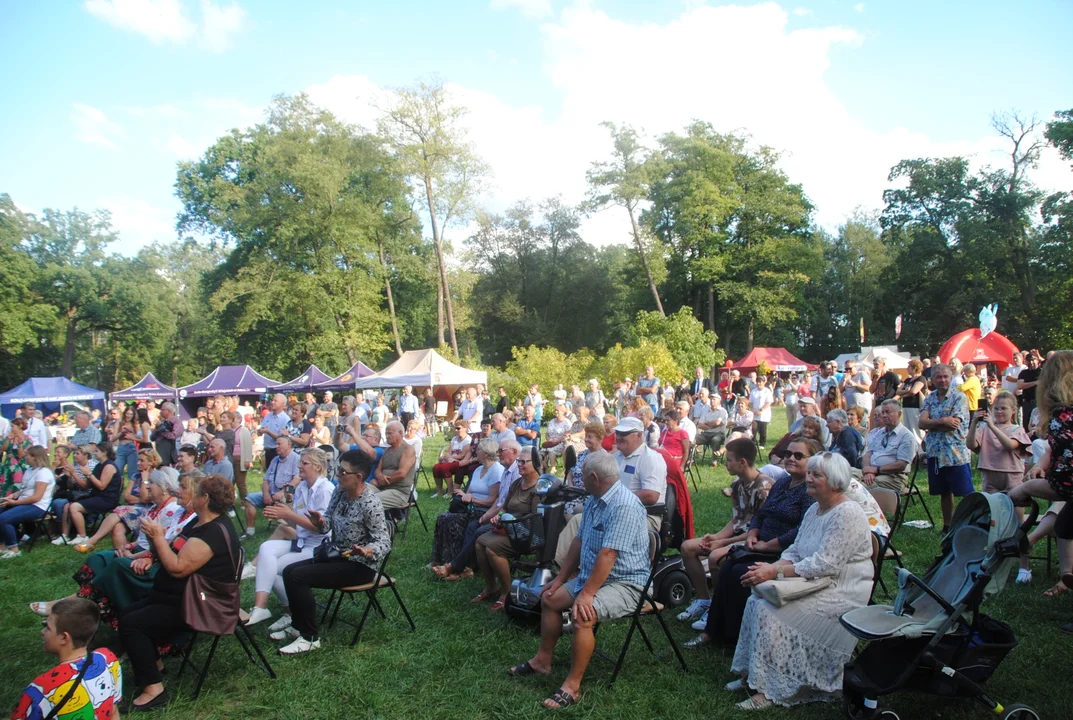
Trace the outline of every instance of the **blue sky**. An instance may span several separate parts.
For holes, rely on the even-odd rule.
[[[1065,0],[1030,2],[839,2],[828,0],[730,5],[711,2],[500,0],[469,2],[256,2],[249,0],[94,0],[64,2],[0,2],[0,59],[8,69],[0,127],[5,141],[0,160],[0,188],[31,212],[47,207],[108,208],[123,239],[116,249],[128,253],[153,240],[171,240],[178,203],[171,193],[176,161],[194,158],[227,129],[258,122],[273,94],[304,92],[346,119],[369,126],[376,120],[375,100],[384,89],[437,74],[470,110],[471,137],[496,174],[483,203],[497,210],[521,198],[558,194],[575,203],[584,193],[584,170],[608,149],[599,121],[631,122],[655,136],[700,117],[722,130],[746,129],[755,141],[783,151],[783,167],[817,204],[817,222],[833,226],[855,207],[878,208],[889,167],[902,158],[966,153],[978,164],[1001,164],[1003,147],[988,127],[991,112],[1012,109],[1047,120],[1053,111],[1073,107],[1072,3]],[[608,211],[586,222],[585,235],[595,243],[624,241],[623,219]],[[1049,189],[1073,189],[1069,166],[1048,153],[1034,178]]]

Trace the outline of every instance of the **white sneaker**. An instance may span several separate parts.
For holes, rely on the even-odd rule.
[[[735,692],[740,691],[746,689],[743,682],[740,678],[729,682],[724,686],[724,690],[731,692]]]
[[[287,655],[295,655],[319,649],[321,644],[319,639],[311,641],[300,636],[291,643],[279,649],[280,654]]]
[[[67,544],[68,542],[65,536],[61,535],[56,536],[51,542],[51,544],[57,546],[61,546]]]
[[[430,499],[435,499],[440,497],[440,494],[438,493],[433,493],[430,497]]]
[[[1032,579],[1032,571],[1029,569],[1020,568],[1017,575],[1016,583],[1021,584],[1027,584],[1031,583]]]
[[[255,578],[256,574],[256,566],[249,562],[244,565],[240,578],[242,580],[246,580]]]
[[[24,543],[29,542],[31,538],[28,534],[24,534],[20,539],[21,540],[19,541]]]
[[[696,619],[706,612],[710,605],[710,600],[694,599],[685,609],[685,610],[677,615],[677,620],[682,621],[692,621]]]
[[[255,625],[271,617],[270,611],[265,608],[253,607],[249,614],[249,618],[245,624],[247,627]]]
[[[230,509],[227,514],[229,518],[235,519],[236,517],[236,513],[234,509]]]
[[[88,536],[80,536],[75,537],[71,542],[71,544],[76,546],[86,544],[88,543]]]
[[[704,631],[707,625],[709,614],[707,608],[700,619],[692,623],[691,627],[695,630],[700,631]]]
[[[282,630],[276,632],[272,632],[269,636],[270,639],[277,641],[282,641],[291,638],[296,638],[300,636],[300,633],[292,627],[287,627]]]
[[[0,559],[9,559],[21,557],[21,551],[5,550],[0,555]]]
[[[276,632],[284,630],[287,628],[291,627],[292,621],[292,617],[288,614],[283,614],[278,620],[268,627],[269,632]]]

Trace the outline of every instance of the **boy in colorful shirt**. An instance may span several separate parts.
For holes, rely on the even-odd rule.
[[[122,676],[119,662],[112,652],[103,648],[88,653],[87,648],[99,625],[99,611],[96,604],[84,598],[73,597],[60,600],[53,605],[42,629],[43,649],[56,656],[61,662],[51,670],[37,677],[24,691],[11,715],[11,720],[43,720],[57,706],[56,720],[108,720],[118,716],[118,706],[122,696]],[[88,663],[83,674],[81,669]]]

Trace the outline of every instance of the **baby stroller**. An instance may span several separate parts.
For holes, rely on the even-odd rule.
[[[1030,518],[1019,527],[1012,502],[1005,495],[974,493],[962,499],[955,513],[950,532],[942,538],[941,554],[921,579],[903,568],[898,571],[899,590],[893,605],[871,605],[842,614],[840,623],[855,636],[870,642],[844,669],[843,692],[844,709],[851,720],[900,720],[893,710],[880,710],[876,698],[904,689],[945,697],[977,699],[998,718],[1016,720],[1039,720],[1039,715],[1026,705],[1003,706],[987,695],[980,684],[986,681],[1017,642],[1011,627],[978,611],[984,599],[1001,591],[1020,553],[1027,549],[1026,534],[1037,518],[1038,508],[1034,503]]]

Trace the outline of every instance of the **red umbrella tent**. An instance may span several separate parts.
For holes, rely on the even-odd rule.
[[[755,347],[743,358],[732,366],[743,373],[755,370],[763,361],[771,372],[801,372],[807,370],[817,370],[818,366],[804,362],[783,348],[769,348]]]
[[[948,363],[955,357],[963,363],[993,363],[1002,369],[1012,364],[1012,355],[1019,350],[1010,340],[994,331],[982,338],[980,328],[973,328],[957,334],[949,339],[940,349],[938,354],[943,363]]]

